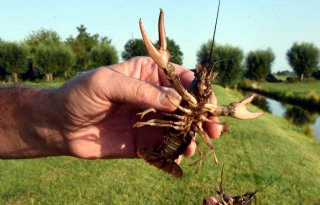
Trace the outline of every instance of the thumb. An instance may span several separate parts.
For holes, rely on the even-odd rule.
[[[174,111],[176,108],[175,104],[179,104],[181,100],[181,97],[174,89],[157,85],[151,83],[126,76],[120,73],[114,73],[114,80],[110,89],[110,95],[108,95],[108,98],[113,101],[120,103],[126,103],[133,104],[138,107],[144,109],[152,107],[158,110],[165,111]],[[170,99],[170,101],[168,100],[168,96]],[[173,101],[174,105],[171,101]]]

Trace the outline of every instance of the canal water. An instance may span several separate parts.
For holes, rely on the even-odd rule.
[[[270,98],[260,95],[258,95],[252,103],[264,110],[273,114],[277,116],[285,117],[288,120],[300,128],[304,130],[305,133],[309,136],[314,137],[319,143],[320,141],[320,113],[315,111],[310,111],[304,108],[294,105],[286,104]]]

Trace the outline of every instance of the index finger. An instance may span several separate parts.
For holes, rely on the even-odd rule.
[[[193,80],[194,78],[194,72],[193,72],[190,70],[182,66],[175,64],[173,64],[176,70],[176,74],[180,77],[181,82],[185,88],[187,88]]]

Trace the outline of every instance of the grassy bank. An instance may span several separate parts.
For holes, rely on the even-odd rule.
[[[222,162],[225,166],[224,186],[226,193],[237,194],[252,191],[265,185],[275,178],[280,177],[269,187],[257,194],[257,204],[320,204],[320,144],[308,138],[300,131],[285,120],[266,113],[264,116],[256,120],[242,121],[231,119],[222,119],[230,122],[230,132],[214,142],[215,143],[220,164],[216,166],[210,157],[206,159],[199,174],[194,175],[194,167],[188,166],[196,157],[184,160],[181,165],[186,174],[180,181],[159,171],[140,160],[133,159],[113,160],[103,160],[89,161],[66,157],[58,157],[27,160],[0,160],[0,204],[151,204],[200,204],[205,196],[212,195],[216,182],[219,178]],[[226,103],[242,98],[215,85],[215,91],[220,103]],[[257,109],[250,106],[251,111]]]
[[[45,82],[47,81],[38,82],[34,82],[29,81],[25,82],[24,82],[21,84],[32,87],[48,88],[56,88],[62,85],[63,83],[63,81]]]
[[[264,94],[290,103],[299,104],[306,107],[310,107],[319,110],[320,108],[320,80],[316,81],[308,81],[302,82],[286,83],[288,82],[271,83],[267,82],[259,83],[249,81],[245,81],[241,86],[242,88]]]

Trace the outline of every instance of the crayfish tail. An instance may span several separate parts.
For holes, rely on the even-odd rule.
[[[151,148],[141,148],[143,149],[139,149],[137,152],[138,157],[143,159],[151,165],[156,167],[169,174],[171,174],[175,177],[177,178],[181,178],[183,175],[183,171],[180,167],[175,161],[168,159],[164,158],[160,153],[155,150]]]
[[[172,161],[173,162],[167,162],[164,167],[160,168],[165,172],[171,174],[175,177],[177,178],[181,178],[183,175],[183,171],[180,167],[176,162]]]

